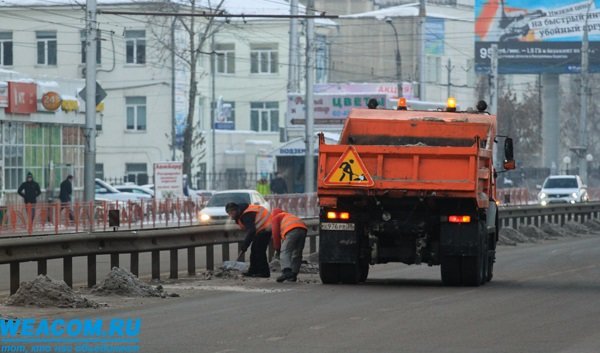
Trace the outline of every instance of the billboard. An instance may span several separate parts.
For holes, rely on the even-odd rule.
[[[586,16],[589,40],[589,72],[600,72],[600,20],[600,0],[581,1],[567,0],[476,0],[475,11],[475,53],[476,71],[480,73],[489,73],[490,65],[491,44],[498,43],[499,74],[578,73],[581,69],[581,44]]]
[[[154,190],[156,198],[184,198],[183,187],[183,164],[180,162],[158,162],[154,164]]]
[[[381,107],[385,107],[387,95],[383,94],[355,93],[314,93],[314,124],[317,126],[325,126],[338,125],[340,128],[353,108],[366,108],[368,101],[372,98],[376,99]],[[303,95],[291,94],[288,97],[287,127],[290,127],[305,124],[306,116],[305,101]]]

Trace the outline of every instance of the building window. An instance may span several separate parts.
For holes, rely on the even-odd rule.
[[[145,30],[125,30],[126,48],[126,63],[131,64],[145,64],[146,60],[146,47]]]
[[[235,130],[235,101],[221,101],[223,102],[218,102],[217,106],[215,126],[216,129],[222,129]]]
[[[95,166],[95,178],[102,179],[104,179],[104,164],[102,163],[97,163]]]
[[[146,131],[146,97],[126,97],[126,107],[127,123],[126,129],[132,131]]]
[[[437,56],[426,56],[426,67],[425,78],[426,82],[437,83],[441,83],[441,57]]]
[[[251,130],[255,131],[266,132],[277,132],[279,129],[279,111],[278,102],[251,102]]]
[[[278,73],[278,55],[277,44],[251,44],[251,73],[264,74],[271,74]]]
[[[315,78],[317,83],[324,83],[328,82],[329,53],[329,49],[327,41],[327,37],[323,35],[316,35],[316,51],[315,64],[316,76]]]
[[[127,182],[132,182],[138,184],[136,185],[141,185],[148,184],[148,180],[147,163],[126,163],[126,174],[125,178]]]
[[[0,32],[0,66],[13,66],[13,45],[12,32]]]
[[[54,66],[57,65],[57,35],[55,31],[36,31],[37,49],[37,64],[42,65]]]
[[[86,63],[86,46],[87,48],[86,41],[87,37],[85,29],[80,32],[81,44],[81,63],[84,64]],[[97,34],[96,49],[96,60],[97,64],[101,64],[101,44],[100,33],[98,30]]]
[[[215,44],[215,50],[217,54],[215,59],[216,61],[216,72],[222,74],[235,74],[235,44]]]

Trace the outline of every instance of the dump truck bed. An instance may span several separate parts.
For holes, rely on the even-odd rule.
[[[493,138],[495,134],[495,117],[481,114],[413,111],[356,110],[351,113],[337,145],[328,145],[320,138],[318,173],[318,192],[321,205],[332,205],[338,197],[358,195],[420,196],[451,197],[476,199],[479,207],[487,207],[492,192],[490,182]],[[347,174],[354,168],[353,176]]]

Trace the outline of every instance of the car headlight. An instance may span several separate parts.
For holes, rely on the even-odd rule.
[[[547,198],[547,194],[543,192],[542,191],[539,195],[540,200],[541,199],[543,199]]]
[[[572,195],[573,198],[578,198],[578,193],[577,192],[573,192]]]
[[[211,220],[211,219],[210,215],[204,213],[200,213],[199,218],[201,222],[207,222]]]

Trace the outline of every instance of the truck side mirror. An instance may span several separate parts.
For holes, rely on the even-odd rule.
[[[511,170],[515,169],[514,153],[513,148],[513,142],[512,138],[507,137],[505,140],[504,145],[504,153],[505,157],[503,166],[505,170]]]
[[[514,159],[513,146],[513,142],[512,138],[507,137],[505,140],[504,146],[505,160],[509,161]]]

